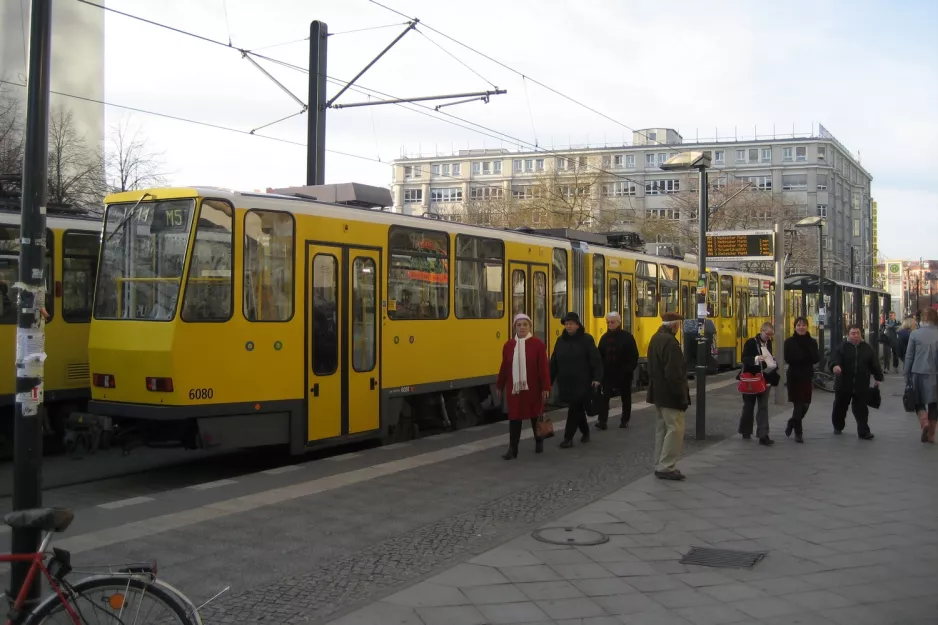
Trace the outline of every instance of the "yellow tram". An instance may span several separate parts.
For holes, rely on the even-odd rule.
[[[83,407],[90,395],[89,365],[87,347],[97,261],[99,252],[100,220],[95,217],[50,214],[47,218],[46,267],[46,352],[44,387],[44,400],[47,407],[45,429],[47,433],[61,434],[64,430],[64,422],[70,412]],[[0,335],[0,424],[0,436],[12,441],[15,394],[16,293],[13,287],[18,280],[20,211],[0,211]]]
[[[145,440],[177,441],[189,447],[288,444],[293,453],[360,438],[407,439],[419,428],[472,425],[489,399],[502,345],[510,334],[513,314],[524,311],[532,317],[534,331],[552,348],[568,309],[579,312],[588,331],[598,338],[606,330],[605,314],[616,309],[636,338],[642,358],[665,310],[693,316],[698,271],[691,263],[558,236],[487,228],[353,208],[285,195],[240,193],[208,188],[171,188],[123,193],[108,197],[89,347],[92,376],[91,414],[129,424]],[[732,271],[710,272],[709,294],[721,363],[731,367],[739,362],[743,342],[771,317],[774,285],[763,276]]]

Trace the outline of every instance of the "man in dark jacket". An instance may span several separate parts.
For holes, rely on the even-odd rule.
[[[552,386],[558,385],[560,401],[568,404],[568,412],[562,448],[572,448],[574,434],[578,429],[582,432],[581,442],[585,443],[590,441],[590,433],[586,415],[586,404],[590,398],[590,393],[600,386],[603,376],[602,361],[593,337],[585,331],[576,312],[568,312],[563,319],[565,330],[557,340],[550,361],[550,367]]]
[[[890,361],[892,361],[893,369],[898,370],[897,330],[902,326],[896,317],[895,311],[890,311],[888,317],[882,325],[881,330],[881,339],[883,351],[883,366],[884,372],[889,372],[890,368]]]
[[[850,325],[848,329],[848,339],[831,356],[832,370],[836,377],[835,384],[835,398],[832,414],[832,421],[835,434],[841,434],[845,425],[847,409],[852,403],[852,411],[857,423],[858,438],[871,441],[875,436],[871,433],[868,423],[869,410],[867,404],[870,386],[870,377],[874,377],[876,387],[884,378],[878,356],[870,345],[862,340],[860,326]]]
[[[633,336],[622,328],[621,318],[618,312],[611,312],[606,317],[608,330],[600,339],[598,347],[603,365],[602,395],[597,424],[597,429],[606,430],[608,421],[610,400],[616,396],[621,397],[622,409],[619,428],[627,428],[631,415],[631,390],[633,374],[638,362],[638,349]]]
[[[675,467],[683,445],[685,412],[690,402],[689,390],[683,354],[676,334],[681,323],[681,315],[669,312],[662,315],[662,326],[651,339],[648,349],[648,372],[649,382],[646,399],[647,403],[654,405],[656,410],[655,474],[659,479],[682,480],[686,477]]]

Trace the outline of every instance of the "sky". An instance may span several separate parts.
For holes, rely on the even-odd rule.
[[[477,0],[457,4],[427,0],[382,0],[386,4],[516,70],[510,71],[423,27],[409,33],[358,81],[360,85],[400,98],[507,88],[507,94],[442,110],[463,120],[391,105],[328,111],[327,148],[359,157],[327,153],[326,183],[357,181],[386,187],[391,181],[390,161],[404,154],[444,154],[469,147],[518,149],[518,144],[472,127],[473,122],[542,148],[629,142],[632,128],[675,127],[687,139],[811,132],[822,123],[873,175],[872,193],[879,206],[880,253],[886,258],[938,258],[938,164],[930,161],[938,142],[938,2],[911,0],[902,3],[853,0],[706,3],[677,0]],[[308,37],[310,20],[323,20],[329,27],[328,75],[349,80],[405,28],[405,19],[367,0],[108,0],[108,6],[233,45],[228,49],[110,13],[106,14],[106,99],[110,102],[247,131],[300,111],[300,106],[236,50],[247,49],[308,68]],[[110,108],[106,112],[108,125],[124,120],[140,126],[155,151],[162,152],[170,182],[251,190],[305,184],[306,114],[257,131],[298,145]],[[262,60],[263,67],[302,101],[307,101],[307,74]],[[599,115],[521,77],[521,73],[606,115]],[[338,102],[361,102],[369,96],[348,91]],[[352,33],[346,32],[376,26],[390,27]]]

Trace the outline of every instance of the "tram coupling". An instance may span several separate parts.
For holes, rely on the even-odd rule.
[[[64,441],[67,453],[73,457],[80,457],[86,453],[91,455],[96,454],[98,450],[108,450],[113,442],[116,433],[113,420],[109,417],[82,412],[76,412],[70,414],[66,421]]]

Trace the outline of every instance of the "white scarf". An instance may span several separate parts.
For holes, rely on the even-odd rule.
[[[525,343],[530,336],[530,334],[522,339],[516,335],[515,338],[516,344],[514,350],[512,364],[512,377],[513,383],[512,390],[512,394],[518,394],[522,391],[528,390],[525,348]]]
[[[777,363],[770,351],[768,350],[767,345],[762,343],[760,339],[757,343],[760,353],[763,357],[766,367],[765,372],[770,372],[777,368]]]

